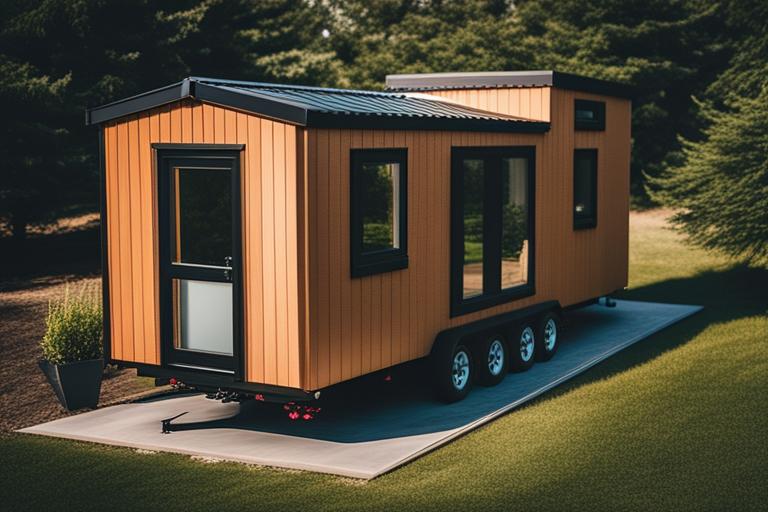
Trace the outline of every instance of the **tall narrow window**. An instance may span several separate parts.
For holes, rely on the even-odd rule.
[[[588,130],[601,131],[605,130],[605,102],[597,101],[576,99],[574,107],[575,130]]]
[[[533,294],[533,251],[534,149],[527,147],[506,147],[502,148],[454,148],[452,172],[452,253],[451,316],[475,311],[528,295]]]
[[[501,270],[501,288],[506,289],[526,284],[528,280],[528,206],[528,185],[529,163],[527,158],[506,158],[502,160],[501,177],[502,207]]]
[[[574,153],[574,172],[573,215],[574,229],[585,229],[597,227],[597,149],[576,149]]]
[[[463,215],[463,243],[464,247],[463,256],[463,286],[462,297],[467,298],[482,295],[483,291],[483,259],[485,176],[484,161],[480,159],[464,159],[463,164],[463,192],[464,196]]]
[[[407,149],[368,149],[351,151],[351,210],[351,271],[353,278],[405,268],[408,264],[407,249]]]

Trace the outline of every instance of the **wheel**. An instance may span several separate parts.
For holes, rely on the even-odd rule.
[[[455,402],[464,399],[471,390],[473,374],[471,353],[468,347],[462,343],[457,343],[452,346],[446,346],[440,347],[430,356],[432,369],[432,381],[435,393],[438,399],[447,403]]]
[[[555,354],[558,348],[561,334],[561,325],[559,317],[556,312],[547,312],[539,319],[537,331],[537,341],[535,347],[535,359],[542,362],[550,360]]]
[[[535,341],[536,337],[535,324],[526,321],[513,330],[513,334],[510,339],[510,353],[509,366],[511,371],[516,372],[521,372],[529,369],[534,363]]]
[[[493,386],[501,382],[508,371],[508,351],[506,341],[502,335],[496,333],[483,339],[476,344],[473,351],[476,369],[475,375],[478,383],[485,386]]]

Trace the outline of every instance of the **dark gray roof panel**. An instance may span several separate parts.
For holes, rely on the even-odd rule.
[[[543,87],[547,86],[631,99],[635,94],[632,87],[625,84],[549,70],[517,71],[413,74],[387,75],[386,80],[387,89],[391,91],[419,91],[445,89],[488,88],[511,87]]]
[[[183,82],[86,111],[86,124],[96,124],[185,98],[193,98],[250,112],[278,120],[309,127],[411,129],[535,132],[543,132],[549,129],[548,123],[484,111],[426,95],[414,93],[350,90],[190,77]]]

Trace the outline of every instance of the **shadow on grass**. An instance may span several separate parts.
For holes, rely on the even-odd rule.
[[[316,404],[324,409],[318,422],[290,422],[279,404],[261,404],[252,400],[243,403],[238,414],[229,418],[185,423],[180,419],[177,430],[191,430],[217,428],[237,428],[343,442],[357,442],[435,432],[461,427],[509,403],[510,397],[502,398],[499,393],[518,393],[531,383],[515,384],[516,375],[510,375],[498,388],[477,388],[466,401],[449,405],[436,404],[431,397],[422,360],[342,383],[325,390]],[[689,278],[670,280],[622,293],[621,299],[654,302],[702,305],[706,308],[694,316],[681,321],[621,351],[581,374],[521,406],[528,406],[566,393],[584,385],[607,378],[653,359],[665,352],[688,342],[710,325],[765,312],[766,300],[762,293],[768,283],[768,271],[743,267],[733,267],[724,271],[703,273]],[[578,323],[580,334],[575,334],[574,343],[578,343],[588,330],[584,323],[597,322],[597,339],[604,335],[608,320],[604,311],[598,308],[565,316]],[[563,359],[553,361],[546,371],[554,370],[568,358],[563,350]],[[392,373],[393,379],[388,383],[383,377]],[[528,372],[528,380],[538,378]]]
[[[707,271],[690,277],[667,280],[638,288],[625,290],[615,297],[619,299],[650,302],[699,305],[705,306],[701,312],[663,330],[603,361],[584,373],[555,388],[542,396],[527,403],[525,407],[562,395],[587,384],[605,379],[651,360],[668,351],[688,343],[709,326],[767,313],[768,305],[768,269],[764,269],[737,265],[722,271]]]

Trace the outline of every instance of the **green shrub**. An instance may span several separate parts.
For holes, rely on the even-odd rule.
[[[46,321],[46,331],[41,342],[41,346],[44,358],[53,364],[60,364],[102,358],[102,308],[97,286],[84,285],[78,294],[72,295],[67,285],[63,298],[49,302],[49,309]]]

